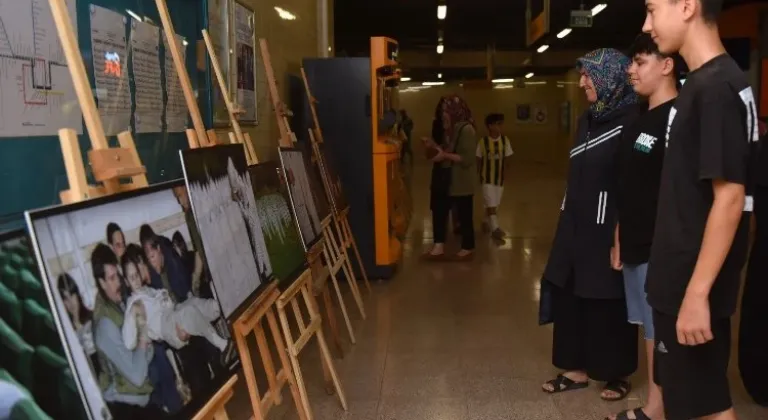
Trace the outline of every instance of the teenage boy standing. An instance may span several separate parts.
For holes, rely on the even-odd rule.
[[[664,417],[661,389],[653,382],[654,331],[653,327],[652,310],[646,299],[645,286],[656,215],[660,182],[665,150],[665,141],[668,118],[677,94],[677,71],[673,58],[660,52],[649,34],[640,34],[629,51],[633,61],[629,69],[630,80],[636,93],[647,101],[648,109],[624,133],[620,152],[619,179],[617,240],[611,259],[614,270],[623,270],[629,323],[642,325],[644,330],[649,371],[649,388],[645,406],[620,413],[613,420],[636,419],[640,420],[659,419]]]
[[[497,240],[503,240],[506,235],[499,225],[498,221],[497,210],[502,198],[504,187],[505,170],[508,165],[508,160],[513,154],[510,140],[502,134],[504,119],[504,114],[494,113],[486,116],[485,121],[488,134],[479,141],[476,152],[478,170],[481,181],[487,220],[484,224],[491,232],[492,237]]]
[[[724,0],[646,0],[647,14],[643,31],[652,35],[662,53],[680,52],[690,70],[685,84],[669,116],[666,152],[659,197],[658,213],[647,278],[648,301],[654,310],[654,326],[656,338],[655,380],[662,387],[666,420],[687,420],[697,418],[713,420],[735,420],[727,377],[731,343],[730,319],[735,309],[740,283],[740,274],[746,258],[749,215],[751,200],[746,197],[751,149],[757,145],[758,135],[755,100],[744,73],[726,53],[719,36],[717,21]]]

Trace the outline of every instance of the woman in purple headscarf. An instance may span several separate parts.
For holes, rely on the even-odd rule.
[[[623,128],[628,126],[638,113],[637,100],[628,78],[627,69],[631,63],[628,57],[615,49],[598,49],[578,59],[577,67],[581,74],[579,86],[584,89],[590,108],[580,117],[573,147],[570,152],[570,164],[565,195],[555,237],[543,279],[553,291],[552,310],[554,324],[553,345],[553,364],[564,372],[543,385],[544,392],[555,393],[587,387],[589,379],[606,383],[601,398],[612,401],[626,397],[630,390],[630,383],[625,379],[637,369],[637,327],[627,322],[626,305],[621,272],[612,269],[610,255],[613,250],[616,215],[616,154]]]

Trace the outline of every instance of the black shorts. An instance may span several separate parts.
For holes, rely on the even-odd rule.
[[[677,317],[664,314],[654,310],[653,316],[655,329],[654,380],[662,389],[666,420],[689,420],[719,413],[731,408],[732,404],[727,375],[731,343],[731,329],[730,318],[712,320],[711,326],[714,339],[706,344],[695,346],[683,346],[678,342],[676,328]]]

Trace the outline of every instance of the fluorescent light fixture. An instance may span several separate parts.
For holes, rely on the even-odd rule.
[[[526,87],[527,86],[536,85],[546,85],[547,83],[547,81],[533,81],[529,82],[525,82]]]
[[[437,16],[439,20],[443,20],[446,18],[447,12],[447,5],[438,5],[437,8]]]
[[[598,4],[592,8],[592,15],[593,17],[600,13],[602,11],[607,7],[607,4],[603,3],[599,4]]]
[[[438,44],[436,49],[438,54],[442,54],[444,51],[444,45],[442,44]]]
[[[140,22],[144,21],[143,20],[140,16],[131,10],[127,9],[126,8],[126,13],[135,19]]]
[[[281,19],[286,20],[295,20],[297,19],[296,15],[295,15],[288,11],[280,7],[275,6],[274,8],[275,10],[278,14]]]
[[[525,75],[526,80],[527,79],[533,78],[534,74],[533,72],[530,72]]]
[[[565,29],[564,29],[557,34],[557,38],[560,39],[564,38],[572,32],[572,30],[571,28],[567,28]]]
[[[563,88],[566,87],[562,84],[557,84],[557,87],[559,88]]]
[[[510,84],[502,84],[500,85],[494,86],[494,89],[510,89],[514,88],[514,85]]]
[[[549,45],[544,44],[546,45],[541,45],[537,50],[538,53],[542,53],[546,51],[549,47]]]
[[[400,80],[402,82],[406,82],[411,81],[411,78],[409,77],[401,77]]]
[[[441,81],[438,81],[434,82],[424,82],[423,81],[422,86],[441,86],[445,84],[446,83]]]
[[[437,75],[438,79],[442,79],[442,73],[438,73]]]
[[[515,79],[513,78],[509,78],[503,79],[505,78],[501,78],[499,79],[494,79],[493,78],[492,83],[510,83],[514,82]]]

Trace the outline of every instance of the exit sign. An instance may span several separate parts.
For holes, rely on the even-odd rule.
[[[588,28],[592,27],[593,20],[592,11],[590,10],[575,10],[571,11],[570,22],[570,27],[575,28]]]

